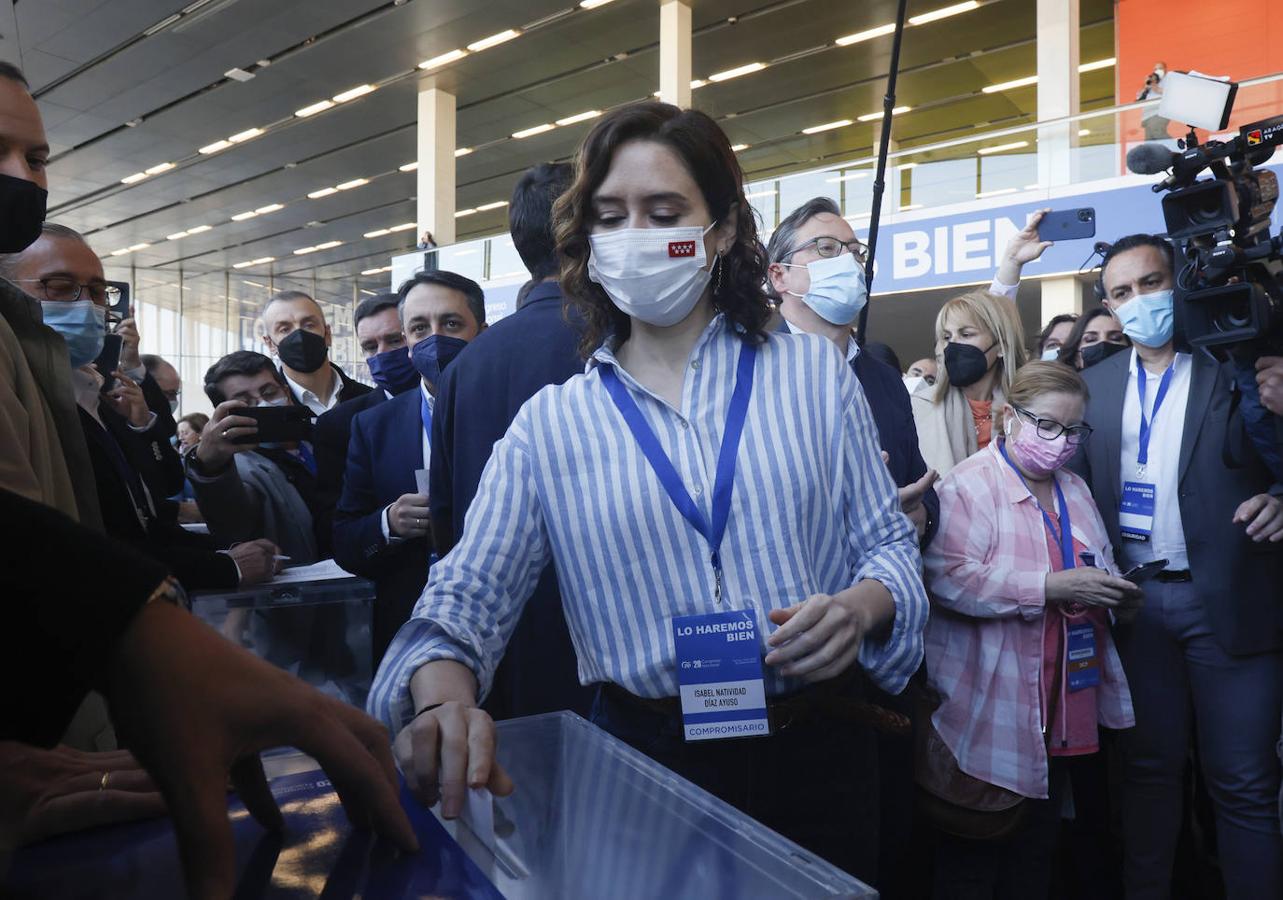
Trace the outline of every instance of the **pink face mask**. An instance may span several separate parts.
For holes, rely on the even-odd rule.
[[[1007,428],[1008,434],[1004,445],[1008,453],[1019,466],[1036,477],[1045,477],[1065,465],[1076,453],[1077,447],[1069,444],[1065,433],[1050,441],[1037,435],[1037,427],[1026,421],[1022,421],[1019,433],[1014,436],[1010,434],[1010,424]]]

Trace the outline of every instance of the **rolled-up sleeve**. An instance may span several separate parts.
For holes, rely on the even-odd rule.
[[[451,659],[471,668],[479,684],[479,700],[489,692],[496,668],[528,598],[552,553],[538,497],[525,431],[520,415],[506,436],[497,443],[483,474],[476,497],[468,512],[463,537],[452,551],[431,568],[429,580],[408,622],[399,629],[376,674],[367,703],[368,711],[396,734],[414,714],[409,688],[412,676],[424,663]]]
[[[857,660],[877,685],[893,695],[902,691],[923,660],[923,634],[928,612],[928,603],[921,577],[921,561],[916,531],[900,507],[896,486],[881,458],[875,424],[860,383],[852,376],[842,378],[844,403],[840,467],[846,482],[846,529],[852,560],[852,584],[865,580],[879,581],[890,593],[895,606],[895,617],[889,635],[880,639],[867,639],[862,643]]]

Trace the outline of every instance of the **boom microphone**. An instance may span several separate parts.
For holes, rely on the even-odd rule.
[[[1142,143],[1129,150],[1126,157],[1127,169],[1136,174],[1145,175],[1152,175],[1161,173],[1175,166],[1182,158],[1182,154],[1176,153],[1161,144],[1153,143]]]

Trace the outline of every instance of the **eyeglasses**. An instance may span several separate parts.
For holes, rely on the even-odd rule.
[[[120,288],[104,283],[96,283],[82,284],[69,277],[61,276],[53,276],[39,279],[18,279],[17,283],[40,283],[46,300],[60,302],[73,302],[79,300],[83,291],[88,288],[89,298],[99,305],[113,306],[119,300],[121,293]]]
[[[785,254],[783,258],[787,258],[805,249],[813,247],[820,258],[834,258],[849,250],[861,265],[866,261],[867,249],[858,239],[843,241],[833,237],[825,236],[820,236],[806,242]]]
[[[1039,437],[1045,440],[1054,440],[1064,434],[1068,444],[1076,446],[1085,442],[1090,436],[1093,431],[1092,427],[1084,423],[1076,426],[1066,426],[1052,419],[1038,417],[1029,411],[1013,404],[1012,408],[1035,425]]]

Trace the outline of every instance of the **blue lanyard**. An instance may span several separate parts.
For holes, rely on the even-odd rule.
[[[1052,480],[1056,497],[1060,523],[1059,534],[1051,519],[1034,497],[1044,521],[1048,533],[1059,540],[1062,558],[1062,568],[1068,570],[1076,567],[1076,561],[1073,549],[1073,541],[1070,516],[1061,486],[1053,473]],[[1023,475],[1010,459],[1005,448],[1005,444],[1000,444],[999,450],[1004,459],[1028,489],[1028,484]]]
[[[739,354],[736,381],[729,407],[717,464],[712,501],[712,519],[711,524],[690,496],[679,475],[641,411],[612,366],[604,366],[600,369],[602,381],[660,482],[681,514],[707,541],[711,550],[710,560],[715,576],[715,600],[720,601],[722,585],[722,568],[720,548],[728,522],[737,454],[751,394],[757,347],[745,342]]]
[[[317,474],[317,464],[314,455],[306,442],[299,442],[297,446],[296,451],[298,458],[307,471],[314,476]]]
[[[421,419],[423,430],[429,446],[431,446],[431,438],[432,410],[428,402],[426,395],[420,389],[421,409]]]
[[[1140,413],[1137,462],[1140,474],[1144,474],[1148,458],[1148,449],[1153,421],[1157,416],[1162,403],[1167,394],[1174,372],[1174,362],[1167,368],[1161,377],[1151,417],[1147,418],[1145,413],[1146,373],[1138,355],[1137,360],[1137,379]]]

